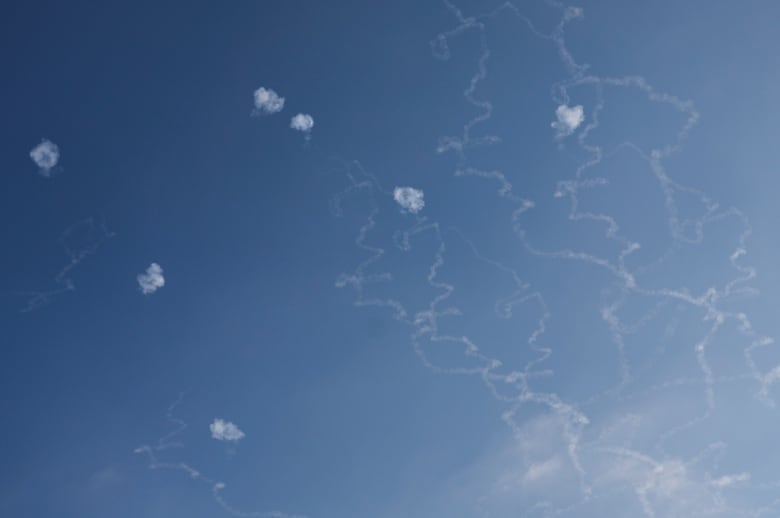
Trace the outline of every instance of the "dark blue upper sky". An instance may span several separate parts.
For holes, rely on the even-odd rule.
[[[4,422],[0,459],[0,516],[90,517],[308,516],[312,517],[633,516],[776,516],[772,493],[780,457],[771,444],[779,422],[774,403],[780,355],[769,343],[779,330],[773,312],[780,300],[777,191],[779,7],[771,2],[585,1],[580,11],[543,1],[288,2],[28,2],[0,7],[0,171],[0,384]],[[263,86],[286,98],[279,113],[253,115],[253,93]],[[57,165],[39,170],[29,153],[45,139],[58,146]],[[154,263],[161,266],[165,284],[144,295],[137,278]],[[425,196],[422,210],[400,207],[395,187],[410,187]],[[215,418],[235,424],[244,434],[236,441],[214,432]],[[307,134],[290,129],[290,117],[310,113],[315,125]]]

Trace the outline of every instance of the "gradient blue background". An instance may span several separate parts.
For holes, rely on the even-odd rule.
[[[223,495],[239,509],[275,509],[314,516],[478,516],[456,500],[452,478],[510,435],[498,418],[502,407],[472,379],[438,377],[423,367],[408,344],[408,334],[385,310],[352,308],[353,294],[334,288],[334,280],[364,257],[353,246],[364,212],[360,207],[337,220],[328,212],[328,198],[346,186],[333,157],[358,160],[386,186],[412,185],[425,189],[428,210],[482,240],[487,254],[511,259],[518,251],[489,234],[495,219],[491,185],[472,198],[469,186],[448,184],[453,162],[434,153],[438,136],[453,134],[476,112],[462,97],[478,53],[468,35],[452,45],[453,59],[445,64],[432,58],[428,42],[456,22],[440,2],[291,2],[23,2],[0,7],[1,117],[0,131],[0,309],[0,407],[4,425],[0,437],[0,514],[5,516],[122,517],[226,517],[205,487],[176,472],[153,470],[132,450],[169,432],[165,409],[185,390],[177,415],[190,425],[182,437],[187,449],[170,453],[229,484]],[[739,205],[753,222],[750,262],[759,269],[760,300],[747,301],[755,325],[772,334],[780,292],[777,197],[780,43],[776,27],[780,7],[771,1],[719,2],[584,1],[586,17],[567,28],[567,43],[577,57],[602,75],[641,74],[660,89],[694,101],[703,119],[670,167],[678,181],[703,188],[725,205]],[[554,167],[541,154],[556,152],[550,129],[522,122],[531,108],[552,121],[552,101],[523,98],[527,70],[543,69],[555,53],[543,54],[541,43],[527,44],[519,22],[502,19],[493,23],[491,77],[485,88],[497,110],[490,127],[508,140],[491,160],[539,172]],[[57,290],[54,277],[68,261],[58,240],[67,227],[91,217],[97,232],[82,239],[99,247],[69,274],[77,289],[53,297],[48,305],[23,314],[27,291]],[[44,136],[60,145],[62,172],[48,180],[37,175],[28,153]],[[271,87],[288,99],[285,111],[272,117],[251,117],[252,91],[259,86]],[[208,437],[208,423],[216,416],[236,422],[248,435],[232,452]],[[166,286],[149,298],[139,294],[134,277],[154,260],[165,268]],[[289,117],[302,110],[316,119],[311,143],[287,128]],[[539,2],[522,7],[540,27],[551,28],[558,15]],[[631,116],[649,120],[649,133],[669,135],[664,122],[653,122],[654,106],[643,103]],[[557,62],[533,82],[540,92],[563,75]],[[563,370],[583,365],[575,350],[554,358]],[[459,3],[465,13],[487,12],[499,1]],[[516,182],[545,189],[552,180],[540,173]],[[599,377],[613,367],[595,361],[587,376]],[[420,259],[418,273],[425,274],[431,261]],[[460,199],[475,204],[459,213]],[[107,237],[98,229],[100,222],[115,235]],[[456,273],[467,281],[470,266]]]

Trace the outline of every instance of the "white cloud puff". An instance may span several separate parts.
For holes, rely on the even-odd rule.
[[[152,262],[145,272],[137,275],[137,281],[141,290],[145,294],[151,294],[153,293],[165,285],[165,279],[163,275],[163,270],[159,264]]]
[[[30,152],[30,157],[38,167],[41,175],[47,177],[51,176],[52,171],[58,163],[60,156],[59,147],[55,144],[47,139],[43,139],[42,142],[35,147]]]
[[[274,90],[261,87],[254,91],[254,103],[256,113],[263,114],[272,114],[280,112],[284,108],[285,98],[278,95]]]
[[[307,114],[300,113],[291,118],[290,124],[290,128],[299,131],[306,132],[306,133],[310,132],[314,125],[314,121],[312,116]]]
[[[415,214],[424,208],[425,203],[423,191],[410,187],[397,187],[394,189],[393,196],[394,200],[405,210]]]
[[[565,137],[573,133],[580,125],[584,120],[584,110],[582,105],[570,107],[566,105],[560,105],[556,110],[557,121],[550,124],[556,131],[556,137],[561,138]]]
[[[215,418],[213,422],[210,425],[211,436],[216,440],[236,442],[245,437],[245,433],[238,428],[233,422],[227,422],[223,419]]]

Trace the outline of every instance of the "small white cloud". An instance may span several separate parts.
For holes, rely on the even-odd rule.
[[[140,289],[145,294],[151,294],[153,293],[165,285],[165,279],[163,275],[163,270],[159,264],[155,263],[151,263],[149,267],[147,268],[145,273],[138,274],[137,279]]]
[[[557,121],[550,124],[556,131],[556,138],[563,138],[573,133],[580,125],[584,120],[584,110],[582,105],[570,107],[566,105],[560,105],[556,110]]]
[[[30,152],[30,157],[38,167],[41,175],[47,177],[51,176],[52,171],[56,166],[60,157],[59,147],[55,144],[47,139],[43,139],[42,142],[35,147]]]
[[[396,202],[405,210],[415,214],[424,208],[424,195],[423,191],[410,187],[396,187],[394,190],[393,197]]]
[[[211,434],[214,439],[222,441],[229,441],[236,442],[245,437],[245,433],[238,428],[234,423],[225,421],[216,417],[210,425]]]
[[[255,113],[260,114],[272,114],[280,112],[284,108],[285,98],[280,96],[274,91],[274,90],[261,87],[254,91],[254,97]]]
[[[727,475],[711,481],[711,485],[715,486],[717,488],[723,488],[731,486],[742,482],[746,482],[750,480],[752,476],[748,473],[745,472],[737,474],[731,475]]]
[[[300,113],[291,118],[290,124],[290,128],[307,133],[310,132],[314,125],[314,121],[311,115]]]
[[[584,16],[584,11],[581,7],[568,6],[564,12],[564,17],[565,21],[571,21],[569,20],[580,18]]]

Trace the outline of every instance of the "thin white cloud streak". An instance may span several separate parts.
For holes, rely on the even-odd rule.
[[[402,208],[404,210],[414,214],[419,212],[423,209],[425,204],[424,199],[424,194],[422,190],[417,189],[410,187],[396,187],[393,192],[393,198]]]
[[[75,223],[64,230],[58,241],[69,260],[60,270],[54,278],[57,288],[43,291],[39,290],[7,293],[14,295],[19,295],[26,298],[26,306],[20,309],[21,312],[29,312],[45,306],[50,303],[57,297],[69,291],[75,290],[75,282],[71,276],[71,272],[85,260],[97,251],[104,241],[115,236],[115,233],[108,229],[105,221],[96,222],[94,218],[90,217]]]
[[[216,417],[210,425],[210,429],[212,438],[221,441],[236,442],[245,437],[245,433],[237,427],[234,423],[223,420]]]
[[[262,114],[268,115],[278,113],[284,108],[285,98],[280,96],[273,89],[262,87],[260,87],[254,91],[254,104],[255,108],[254,113],[259,115]]]
[[[34,163],[38,166],[40,174],[45,177],[50,177],[54,169],[58,164],[60,156],[60,151],[58,146],[54,143],[44,138],[41,143],[34,147],[29,154]]]
[[[531,402],[545,406],[560,419],[559,442],[548,447],[553,451],[529,459],[524,471],[512,470],[513,496],[525,472],[543,489],[554,485],[552,496],[543,492],[527,498],[532,504],[549,506],[550,515],[587,515],[579,512],[618,489],[625,491],[626,503],[640,506],[646,516],[764,516],[759,512],[741,512],[728,507],[718,489],[736,484],[747,485],[749,479],[737,474],[712,480],[708,469],[699,465],[707,455],[672,455],[663,448],[663,443],[704,422],[715,411],[714,385],[719,382],[704,353],[725,320],[739,319],[744,334],[755,341],[745,352],[748,364],[761,384],[764,397],[769,384],[780,379],[780,367],[762,377],[749,352],[772,343],[770,338],[756,335],[744,313],[731,313],[719,303],[738,290],[737,286],[755,278],[754,268],[735,262],[746,253],[745,242],[750,233],[746,219],[736,208],[717,212],[718,205],[702,192],[678,185],[664,171],[663,160],[680,149],[680,143],[699,118],[691,103],[657,91],[640,77],[604,78],[584,75],[587,66],[577,64],[564,43],[563,28],[567,21],[583,16],[580,9],[567,9],[556,31],[549,35],[537,35],[554,43],[572,79],[554,88],[553,101],[558,108],[552,126],[559,139],[578,131],[577,142],[590,156],[577,169],[573,180],[560,181],[556,196],[571,198],[570,220],[604,223],[606,237],[622,245],[617,259],[566,248],[549,252],[533,247],[521,220],[534,204],[512,194],[512,186],[501,171],[476,169],[467,158],[467,149],[500,143],[499,136],[472,137],[469,130],[490,118],[492,103],[474,96],[478,83],[486,78],[490,51],[486,45],[484,16],[467,17],[445,0],[461,24],[454,30],[439,36],[432,45],[435,57],[445,59],[450,56],[446,37],[475,29],[480,32],[483,53],[464,97],[481,112],[464,126],[463,137],[443,137],[437,150],[457,155],[456,176],[476,176],[500,182],[499,195],[519,203],[511,218],[515,233],[529,252],[537,256],[585,262],[609,270],[627,295],[689,305],[707,312],[707,319],[716,322],[697,344],[693,360],[700,366],[692,376],[650,384],[642,391],[643,397],[657,396],[681,382],[704,387],[705,403],[702,417],[651,421],[655,429],[635,445],[631,434],[619,440],[590,443],[584,427],[612,436],[598,411],[587,417],[584,411],[594,403],[622,393],[634,379],[635,366],[623,350],[629,327],[617,310],[619,305],[609,306],[601,313],[615,340],[617,373],[615,388],[588,399],[588,405],[568,401],[554,392],[540,392],[529,368],[542,363],[550,354],[545,345],[535,346],[544,355],[510,376],[494,372],[492,365],[501,365],[498,358],[481,369],[457,366],[444,370],[424,362],[438,372],[457,374],[480,374],[495,398],[514,404],[503,416],[517,437],[526,420],[520,406]],[[704,238],[704,226],[730,217],[745,225],[737,250],[728,259],[740,274],[720,289],[714,286],[698,297],[685,288],[649,288],[634,275],[639,271],[626,266],[626,258],[640,247],[620,234],[617,215],[580,212],[577,193],[605,183],[584,173],[602,162],[604,150],[592,143],[589,136],[599,124],[598,113],[604,108],[601,87],[638,88],[651,101],[671,106],[688,118],[673,142],[662,149],[646,150],[627,142],[649,166],[661,186],[674,244],[700,244]],[[428,269],[430,285],[444,292],[432,301],[430,311],[416,313],[414,319],[408,318],[409,312],[397,299],[373,297],[368,288],[372,283],[394,280],[393,272],[381,273],[381,261],[385,253],[376,234],[367,237],[378,225],[379,206],[375,204],[355,240],[357,247],[372,254],[350,274],[341,275],[336,286],[352,285],[356,292],[355,305],[388,307],[399,321],[418,327],[414,339],[420,337],[466,344],[469,358],[479,358],[480,347],[468,337],[440,335],[439,316],[453,317],[462,315],[459,307],[440,307],[455,288],[435,277],[444,264],[444,244]],[[571,104],[568,89],[581,85],[595,85],[598,96],[586,126],[583,106]],[[707,212],[697,219],[682,219],[678,214],[675,195],[694,195]],[[352,184],[341,196],[361,190],[373,201],[373,187],[348,176]],[[559,473],[542,478],[544,464],[556,453],[562,461]],[[560,497],[562,481],[574,487],[569,499]],[[421,234],[423,229],[439,228],[436,222],[403,234]],[[520,396],[507,395],[506,384],[517,386]],[[631,401],[631,414],[618,416],[634,421],[637,408]],[[518,9],[507,3],[490,15]],[[544,321],[529,343],[535,344],[544,329]],[[659,399],[662,407],[670,408],[676,400]],[[650,312],[636,320],[644,323],[654,318]],[[652,448],[647,438],[660,438]],[[472,513],[501,516],[510,515],[506,513]],[[409,249],[409,239],[403,239],[404,250]],[[513,504],[512,515],[520,514]],[[552,368],[544,376],[553,376]]]
[[[145,272],[137,275],[137,281],[143,294],[147,295],[155,293],[157,290],[165,285],[165,279],[163,274],[163,270],[159,264],[152,262]]]
[[[183,393],[168,409],[166,416],[168,422],[176,428],[158,440],[156,445],[146,445],[136,448],[134,452],[147,457],[149,469],[177,471],[186,474],[189,479],[194,480],[208,487],[216,503],[228,514],[240,518],[306,518],[305,516],[296,514],[288,514],[278,511],[245,511],[232,507],[224,498],[221,492],[227,486],[224,482],[211,478],[185,461],[164,461],[158,457],[168,450],[185,446],[178,438],[188,426],[184,421],[173,415],[173,411],[180,405],[183,398]]]
[[[735,485],[736,484],[750,481],[751,477],[749,473],[744,472],[737,474],[731,475],[727,475],[716,479],[711,482],[711,485],[718,488],[723,488]]]

